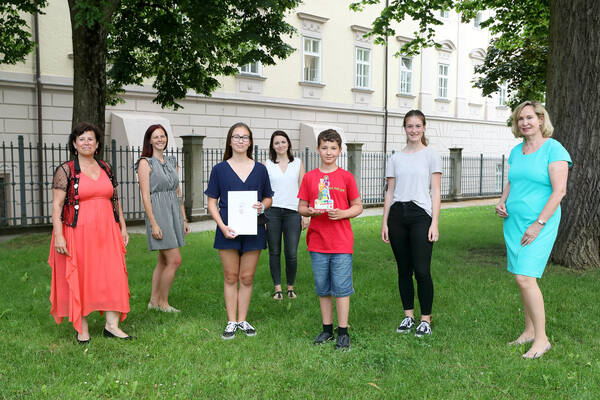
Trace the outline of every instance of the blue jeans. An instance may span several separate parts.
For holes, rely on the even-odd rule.
[[[267,239],[269,254],[269,263],[272,279],[275,286],[281,285],[281,240],[283,234],[284,246],[284,251],[286,270],[286,282],[288,286],[293,286],[295,281],[297,270],[297,250],[302,229],[301,224],[301,217],[298,212],[289,209],[277,207],[272,207],[264,211],[269,220],[267,224]]]
[[[318,296],[323,297],[327,296],[342,297],[346,297],[354,293],[352,278],[352,254],[340,253],[328,253],[310,252],[315,283],[315,289]]]

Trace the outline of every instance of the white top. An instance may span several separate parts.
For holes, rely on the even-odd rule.
[[[295,160],[288,164],[285,174],[281,169],[279,164],[274,163],[270,160],[266,161],[265,165],[267,169],[272,189],[274,192],[272,207],[286,208],[294,211],[298,211],[298,205],[299,201],[297,197],[299,189],[298,181],[300,172],[301,161],[298,157],[293,159]]]
[[[432,213],[432,204],[430,188],[431,186],[431,174],[442,172],[442,164],[440,155],[431,147],[427,147],[415,153],[410,153],[398,152],[391,156],[388,162],[386,170],[386,177],[395,178],[395,188],[393,196],[393,202],[407,202],[412,201],[427,212],[431,217]]]

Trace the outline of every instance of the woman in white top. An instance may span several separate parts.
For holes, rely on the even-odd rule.
[[[407,145],[391,157],[386,168],[387,192],[385,196],[381,235],[383,241],[391,244],[398,268],[398,284],[404,311],[405,317],[397,329],[398,333],[409,333],[415,324],[414,313],[414,297],[413,272],[417,282],[418,295],[421,312],[421,321],[414,334],[419,337],[431,334],[431,312],[433,300],[433,284],[430,272],[430,267],[433,244],[439,237],[438,226],[441,198],[441,174],[442,170],[441,159],[438,153],[427,145],[425,134],[426,121],[422,111],[412,110],[405,115],[403,124],[407,137]]]
[[[268,219],[267,226],[267,236],[270,270],[274,285],[274,300],[283,300],[281,281],[281,240],[283,235],[286,267],[287,296],[292,299],[297,297],[294,289],[294,285],[297,269],[297,250],[301,232],[309,223],[309,217],[301,217],[298,211],[298,200],[297,195],[305,170],[301,159],[294,158],[291,152],[291,143],[287,134],[282,131],[275,131],[271,136],[269,148],[269,160],[265,163],[274,194],[272,206],[265,213]]]

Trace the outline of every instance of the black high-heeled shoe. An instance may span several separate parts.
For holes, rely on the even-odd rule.
[[[78,337],[79,334],[76,331],[76,339],[78,343],[82,345],[89,344],[91,339],[92,338],[85,340],[80,340]]]
[[[120,337],[115,335],[109,331],[105,328],[104,328],[103,332],[103,336],[107,338],[117,338],[123,340],[133,340],[134,338],[133,336],[129,335],[125,337]]]

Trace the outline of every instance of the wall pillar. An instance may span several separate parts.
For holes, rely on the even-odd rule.
[[[184,195],[184,205],[186,216],[190,218],[205,214],[204,194],[203,183],[203,145],[204,135],[190,134],[192,135],[182,135],[180,136],[183,141],[184,169],[185,192]]]
[[[462,192],[461,187],[462,163],[462,148],[450,148],[450,194],[450,199],[456,199],[461,196]]]
[[[361,176],[362,154],[362,149],[363,143],[347,143],[348,166],[348,170],[354,175],[356,183],[360,193],[362,193],[361,186]]]

